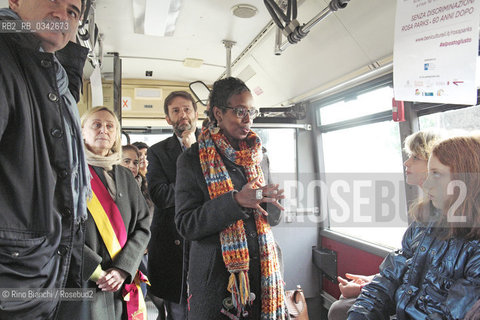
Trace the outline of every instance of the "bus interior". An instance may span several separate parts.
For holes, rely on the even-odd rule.
[[[198,100],[199,118],[197,125],[201,126],[210,88],[215,81],[226,76],[239,77],[251,90],[261,115],[254,120],[253,127],[260,136],[269,156],[273,180],[280,183],[286,194],[282,222],[272,230],[282,250],[286,289],[294,289],[300,284],[307,300],[310,319],[325,319],[329,307],[340,295],[336,277],[349,273],[369,275],[375,273],[386,254],[400,246],[402,235],[411,221],[407,214],[409,204],[419,195],[417,189],[405,184],[403,140],[414,131],[429,128],[476,130],[480,119],[477,105],[404,101],[401,118],[392,117],[395,17],[398,0],[222,0],[87,0],[87,11],[78,34],[78,41],[91,50],[85,67],[83,94],[79,105],[80,113],[99,104],[112,108],[121,119],[124,143],[142,141],[151,145],[173,134],[165,119],[163,100],[171,91],[190,90]],[[332,184],[341,180],[343,188],[335,189]]]

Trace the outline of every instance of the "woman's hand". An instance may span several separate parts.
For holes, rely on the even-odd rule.
[[[259,181],[259,177],[258,177],[243,186],[242,190],[234,194],[234,198],[240,206],[247,208],[251,208],[259,210],[263,215],[267,216],[268,214],[260,205],[262,202],[271,203],[273,204],[281,210],[285,209],[277,201],[285,198],[283,189],[279,189],[279,184],[271,184],[264,186],[261,185]],[[261,198],[257,200],[257,190],[261,190]]]
[[[349,281],[339,276],[336,278],[339,282],[339,288],[342,294],[346,298],[355,298],[359,296],[363,287],[372,281],[374,275],[368,276],[358,275],[346,273],[345,277],[352,281]]]
[[[96,283],[101,290],[104,291],[114,292],[120,289],[128,275],[125,271],[117,268],[111,268],[107,270],[102,272],[99,278]]]

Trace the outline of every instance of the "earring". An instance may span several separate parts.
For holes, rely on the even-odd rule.
[[[220,130],[219,124],[219,120],[218,120],[215,118],[213,122],[213,127],[211,131],[213,134],[217,134]]]

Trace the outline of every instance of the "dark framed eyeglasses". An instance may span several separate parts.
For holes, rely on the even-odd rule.
[[[243,119],[248,115],[252,120],[256,118],[259,114],[260,113],[258,109],[254,108],[249,109],[245,108],[237,108],[225,106],[224,108],[233,110],[233,111],[238,118]]]

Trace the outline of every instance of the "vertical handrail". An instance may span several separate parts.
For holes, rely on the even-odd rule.
[[[231,75],[231,49],[236,43],[235,41],[227,40],[223,40],[222,42],[224,45],[226,49],[226,71],[225,73],[226,77],[230,77]]]

